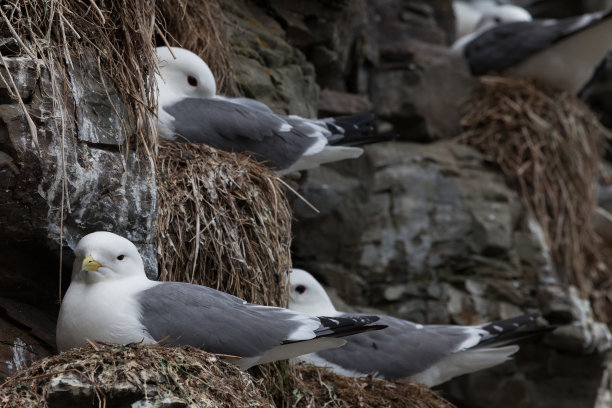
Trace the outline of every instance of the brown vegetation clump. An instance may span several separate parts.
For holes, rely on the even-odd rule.
[[[225,152],[200,144],[170,142],[161,142],[158,155],[158,260],[160,268],[160,280],[189,282],[208,286],[240,297],[250,302],[267,305],[285,306],[288,299],[286,272],[291,266],[290,250],[291,236],[290,226],[291,214],[279,180],[269,169],[244,155]]]
[[[157,63],[151,40],[154,30],[152,17],[155,11],[151,2],[142,0],[109,2],[97,7],[96,2],[84,2],[72,0],[59,0],[48,2],[17,0],[5,0],[0,8],[0,38],[13,38],[18,44],[17,54],[35,59],[52,73],[52,96],[57,111],[64,112],[67,105],[74,103],[70,74],[76,67],[83,66],[82,57],[93,56],[109,100],[114,109],[119,109],[113,102],[111,95],[117,94],[125,106],[127,111],[117,138],[118,143],[126,135],[124,149],[126,155],[129,149],[129,139],[133,134],[146,154],[153,155],[155,151],[156,137],[152,114],[156,106],[154,71]],[[73,119],[67,115],[56,118],[58,127],[63,131]],[[33,144],[37,147],[37,136],[33,120],[29,118]],[[17,88],[13,86],[13,97],[20,102]],[[11,78],[2,78],[7,84],[11,84]],[[29,115],[22,101],[25,115]],[[0,52],[0,65],[4,58]]]
[[[220,5],[216,1],[185,0],[178,2],[171,0],[157,1],[157,21],[161,28],[161,32],[167,45],[185,48],[201,56],[211,69],[214,75],[219,90],[226,95],[238,95],[237,82],[230,65],[230,52],[224,29],[225,17]]]
[[[350,408],[354,407],[367,408],[382,408],[395,407],[418,408],[453,408],[454,406],[426,386],[402,381],[393,382],[370,378],[349,378],[332,373],[325,369],[306,365],[296,366],[295,388],[293,393],[291,406],[299,408],[331,407],[340,408]]]
[[[17,373],[0,386],[0,407],[41,408],[52,406],[96,407],[113,406],[128,406],[137,401],[146,400],[154,406],[243,407],[275,407],[261,384],[232,364],[221,360],[216,356],[191,347],[169,347],[150,345],[120,345],[73,349],[55,356],[38,361],[28,368]]]
[[[524,203],[536,217],[542,226],[553,257],[567,280],[578,287],[583,294],[594,293],[589,283],[594,282],[596,288],[610,280],[604,271],[592,220],[596,202],[596,194],[594,183],[597,177],[605,140],[609,135],[589,108],[574,96],[526,79],[499,77],[483,77],[479,88],[468,104],[462,121],[463,131],[459,139],[482,152],[491,161],[498,164],[510,183],[517,187]],[[602,319],[606,320],[602,305],[596,305]]]

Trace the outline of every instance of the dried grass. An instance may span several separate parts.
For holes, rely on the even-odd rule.
[[[458,139],[478,149],[490,160],[498,164],[510,183],[517,186],[524,203],[537,218],[542,226],[554,260],[560,266],[562,274],[570,283],[577,285],[585,296],[592,291],[591,281],[596,287],[609,280],[601,266],[602,259],[593,227],[592,219],[596,203],[596,194],[594,186],[605,140],[609,135],[588,107],[571,94],[555,90],[532,81],[515,78],[483,77],[479,88],[467,106],[467,111],[462,121],[463,132]]]
[[[183,0],[179,2],[171,0],[157,1],[157,18],[163,32],[167,45],[178,46],[188,49],[202,57],[210,67],[216,80],[219,93],[232,96],[238,95],[237,82],[230,64],[230,56],[227,38],[224,29],[225,17],[218,2],[195,0]]]
[[[220,360],[216,356],[191,347],[175,347],[132,345],[128,346],[109,346],[81,349],[73,349],[55,356],[35,362],[32,366],[15,374],[0,386],[0,407],[39,408],[51,406],[70,406],[127,406],[136,400],[147,397],[163,397],[175,399],[174,406],[216,407],[220,406],[245,407],[274,407],[273,403],[261,384],[232,364]],[[52,385],[52,381],[62,374],[83,383],[84,387],[73,386],[72,392],[50,393],[52,389],[63,388]]]
[[[126,406],[147,396],[150,402],[164,398],[173,406],[215,407],[220,406],[243,407],[275,407],[272,399],[261,383],[232,364],[219,359],[219,357],[192,347],[173,347],[153,345],[92,345],[92,347],[73,349],[55,356],[40,360],[9,378],[0,387],[0,408],[42,408],[52,406]],[[412,408],[453,408],[453,405],[425,386],[400,381],[392,382],[369,378],[352,378],[336,375],[324,369],[305,365],[298,365],[294,370],[294,376],[285,378],[292,389],[278,406],[300,408],[323,407],[350,408],[354,407],[375,408],[402,406]],[[69,387],[57,382],[61,377]]]
[[[350,378],[334,374],[325,369],[300,364],[296,369],[297,373],[294,379],[294,390],[291,403],[291,407],[304,408],[326,407],[343,408],[361,407],[366,408],[382,408],[395,407],[418,408],[453,408],[452,404],[441,397],[435,392],[425,386],[402,381],[392,382],[370,378]]]
[[[287,282],[284,272],[291,267],[290,251],[291,235],[290,229],[291,213],[277,177],[266,167],[241,154],[235,155],[203,145],[187,143],[161,142],[158,157],[158,198],[159,206],[158,225],[158,260],[160,267],[160,280],[189,282],[208,286],[240,297],[252,303],[285,306],[288,299]]]
[[[102,84],[107,88],[116,90],[127,109],[127,116],[117,137],[118,144],[123,132],[127,142],[123,147],[127,156],[130,147],[129,138],[133,132],[148,156],[154,156],[156,141],[152,112],[156,110],[154,73],[156,59],[151,40],[154,28],[154,10],[151,2],[143,0],[107,2],[104,6],[97,6],[94,1],[58,0],[41,2],[24,0],[4,0],[0,9],[0,37],[14,37],[20,44],[22,54],[39,60],[41,65],[59,74],[60,81],[53,81],[52,99],[59,111],[70,103],[72,94],[70,72],[82,64],[81,58],[93,51],[97,64],[99,77],[110,82]],[[57,118],[60,129],[73,118]]]

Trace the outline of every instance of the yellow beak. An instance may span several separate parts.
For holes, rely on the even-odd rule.
[[[97,271],[101,264],[95,261],[91,255],[85,258],[82,263],[82,270],[89,271]]]

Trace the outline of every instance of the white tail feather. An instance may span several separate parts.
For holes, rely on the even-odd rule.
[[[363,152],[363,149],[357,147],[335,146],[326,146],[324,149],[316,154],[309,156],[303,156],[291,166],[288,168],[277,172],[278,175],[284,175],[292,172],[311,169],[318,167],[322,164],[332,162],[348,159],[352,159],[360,157]]]
[[[512,354],[516,353],[519,349],[519,345],[511,345],[511,346],[492,348],[480,348],[472,349],[450,354],[426,370],[409,378],[412,382],[422,383],[430,387],[440,384],[460,375],[492,367],[502,363],[509,359]]]
[[[255,365],[294,358],[301,355],[339,347],[347,343],[344,339],[329,337],[322,337],[316,339],[292,343],[279,346],[266,351],[260,356],[243,358],[232,362],[239,366],[239,368],[245,370]]]

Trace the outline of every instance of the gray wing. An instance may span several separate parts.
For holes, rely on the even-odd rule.
[[[311,137],[292,126],[285,120],[257,102],[244,103],[245,98],[240,99],[241,103],[235,103],[222,98],[187,98],[175,103],[161,107],[175,119],[170,126],[176,134],[192,142],[206,144],[216,148],[231,152],[252,152],[254,159],[265,163],[271,167],[278,170],[287,168],[297,161],[307,149],[318,141],[316,137]]]
[[[380,316],[379,324],[388,326],[385,330],[368,332],[346,337],[347,344],[338,349],[321,351],[313,354],[343,368],[365,374],[374,374],[390,380],[405,378],[424,371],[450,354],[467,349],[481,347],[496,347],[505,345],[533,335],[549,331],[550,328],[516,333],[516,329],[535,320],[540,314],[534,313],[478,326],[437,325],[421,325],[388,316]]]
[[[167,342],[174,345],[189,345],[204,349],[210,352],[246,357],[258,356],[267,350],[280,345],[290,338],[291,334],[308,323],[296,318],[297,315],[281,308],[269,308],[248,304],[241,299],[213,289],[197,285],[170,282],[160,284],[139,294],[138,299],[142,314],[142,322],[154,339],[160,340],[170,335]],[[311,323],[313,332],[319,325],[316,318]]]
[[[381,377],[392,380],[404,378],[423,371],[446,356],[463,348],[466,343],[474,343],[473,336],[478,334],[478,330],[470,326],[424,326],[387,316],[380,316],[379,324],[388,326],[385,330],[368,332],[345,337],[348,343],[339,349],[321,351],[314,354],[329,362],[343,368],[365,374],[376,374]]]
[[[534,54],[549,47],[568,36],[573,35],[603,20],[612,16],[612,9],[604,12],[557,20],[535,20],[528,22],[521,22],[502,24],[485,31],[467,44],[464,50],[464,54],[469,64],[472,74],[477,75],[483,75],[489,72],[501,72],[522,62]]]
[[[363,315],[340,318],[318,318],[309,316],[283,308],[269,307],[250,304],[239,298],[207,287],[185,283],[165,282],[139,293],[137,300],[140,306],[142,323],[154,340],[161,340],[168,337],[167,342],[174,345],[190,345],[210,352],[245,357],[259,356],[265,352],[278,346],[323,337],[340,337],[363,330],[378,329],[383,327],[371,325],[379,317]]]
[[[240,104],[265,113],[269,113],[274,114],[274,112],[265,104],[254,99],[241,97],[233,98],[229,98],[218,95],[214,97],[217,99],[222,99],[231,102]]]

